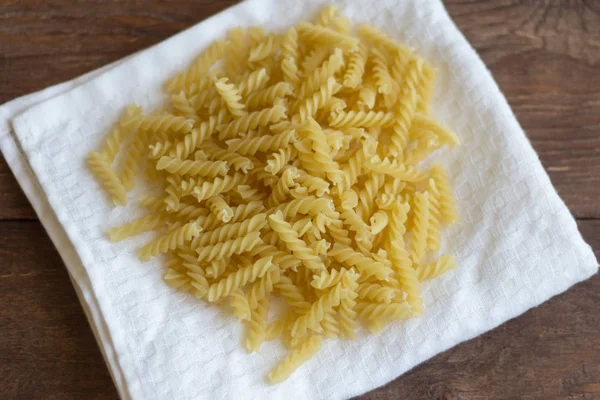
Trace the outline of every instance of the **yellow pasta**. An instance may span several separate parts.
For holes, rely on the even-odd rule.
[[[126,196],[127,196],[125,187],[105,159],[98,152],[91,152],[88,156],[88,164],[92,172],[97,179],[106,190],[112,199],[113,203],[118,204],[125,205],[127,201]]]
[[[139,199],[146,215],[109,230],[108,239],[116,241],[153,230],[157,236],[137,251],[141,260],[164,256],[164,283],[201,301],[226,303],[235,317],[248,327],[242,343],[249,352],[259,351],[262,343],[279,338],[291,349],[288,357],[268,375],[271,382],[281,382],[319,349],[324,339],[352,339],[363,334],[359,326],[365,326],[371,334],[382,331],[389,323],[425,313],[420,284],[456,266],[452,255],[435,256],[443,247],[443,227],[459,220],[448,176],[437,163],[428,172],[420,163],[436,151],[455,148],[460,142],[457,135],[434,118],[430,111],[436,69],[425,60],[374,27],[360,25],[354,34],[349,21],[328,5],[311,23],[304,22],[279,34],[266,32],[261,27],[233,28],[225,38],[207,47],[189,68],[166,82],[169,106],[145,115],[138,106],[130,106],[104,141],[88,157],[89,168],[117,205],[125,204],[127,193],[140,180],[149,179],[156,191]],[[281,299],[285,304],[281,314],[269,324],[270,310]],[[111,163],[122,156],[122,168],[116,172]]]
[[[313,335],[306,342],[296,349],[291,352],[274,370],[270,372],[268,376],[271,383],[278,383],[286,379],[303,363],[312,357],[320,349],[322,342],[321,336]]]

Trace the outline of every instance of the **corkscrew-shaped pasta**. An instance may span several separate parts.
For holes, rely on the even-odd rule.
[[[178,134],[180,135],[189,133],[193,128],[195,121],[187,118],[166,113],[164,113],[155,115],[139,116],[132,118],[126,123],[125,128],[135,131],[140,131],[155,134],[162,132],[165,132],[169,134]]]
[[[274,175],[280,172],[288,163],[292,158],[295,154],[295,149],[291,146],[286,146],[288,147],[280,148],[276,153],[272,153],[267,159],[266,164],[264,170]]]
[[[267,135],[249,139],[232,139],[227,141],[228,149],[231,152],[236,152],[245,155],[254,155],[258,152],[276,151],[298,141],[298,136],[294,130],[290,130],[276,135]]]
[[[368,50],[364,43],[359,43],[358,51],[351,54],[348,62],[348,66],[344,73],[343,79],[342,81],[344,86],[354,89],[358,87],[361,84],[365,70],[366,63]]]
[[[441,219],[444,223],[449,224],[456,222],[458,220],[454,198],[449,183],[448,178],[445,172],[439,164],[434,164],[431,170],[431,176],[435,182],[435,186],[439,192],[439,198]]]
[[[410,307],[407,302],[399,303],[393,302],[388,304],[386,303],[381,303],[359,302],[357,305],[357,309],[360,317],[370,321],[379,320],[391,321],[392,320],[406,319],[411,316]]]
[[[259,255],[263,257],[269,256],[273,257],[273,264],[277,265],[281,271],[285,271],[289,269],[296,269],[301,263],[301,261],[289,254],[279,249],[273,245],[263,243],[254,247],[249,253],[252,256]]]
[[[214,302],[220,299],[220,298],[229,296],[233,291],[242,287],[246,284],[253,282],[262,277],[273,268],[272,259],[271,257],[263,257],[251,265],[242,268],[222,279],[210,285],[208,293],[208,301]]]
[[[376,211],[370,219],[371,234],[376,235],[380,233],[387,227],[389,220],[388,214],[384,210]]]
[[[254,92],[245,98],[245,103],[249,109],[257,109],[274,105],[277,100],[285,98],[286,96],[290,96],[292,92],[292,86],[286,82],[278,82],[278,83],[259,91]]]
[[[267,214],[274,214],[278,212],[281,212],[285,218],[291,218],[299,214],[314,216],[318,215],[320,213],[329,213],[333,212],[334,208],[333,202],[327,198],[317,198],[313,196],[308,196],[304,198],[292,200],[290,202],[284,203],[267,211]]]
[[[379,93],[384,94],[389,94],[393,87],[392,78],[388,69],[386,58],[384,54],[378,49],[373,49],[373,74],[376,84]]]
[[[361,36],[375,44],[380,46],[391,52],[401,52],[405,53],[409,51],[404,48],[404,46],[395,41],[387,35],[375,28],[366,24],[357,26],[357,33]]]
[[[213,245],[227,241],[239,237],[244,236],[249,233],[258,231],[264,227],[267,224],[265,212],[254,216],[241,222],[232,223],[224,225],[212,231],[203,232],[195,237],[191,244],[192,249],[209,245]]]
[[[377,155],[368,160],[366,167],[370,170],[376,173],[388,175],[395,178],[398,178],[404,181],[413,182],[421,181],[424,177],[423,173],[416,170],[412,167],[400,163],[396,160],[392,161],[388,158],[382,159]]]
[[[148,139],[148,132],[141,130],[137,130],[134,135],[133,139],[129,145],[125,158],[120,178],[120,181],[127,192],[133,188],[135,182],[135,178],[140,167],[144,151],[146,147]],[[127,125],[125,129],[129,129]]]
[[[321,271],[320,273],[313,275],[313,279],[310,284],[317,289],[325,289],[334,286],[340,282],[348,270],[346,268],[342,268],[338,270],[333,269],[329,271]]]
[[[219,277],[224,274],[227,269],[228,259],[220,259],[218,260],[213,260],[207,268],[206,266],[206,275],[211,278],[215,279]]]
[[[250,320],[251,316],[251,311],[249,303],[247,299],[242,290],[238,288],[238,289],[232,291],[229,296],[230,304],[233,309],[233,313],[236,318],[241,321],[246,321]]]
[[[397,200],[392,210],[392,215],[390,219],[389,246],[389,256],[392,262],[394,269],[398,276],[399,286],[407,295],[406,301],[410,304],[413,314],[418,315],[422,314],[422,306],[421,293],[417,276],[412,264],[412,259],[410,258],[404,242],[404,235],[406,231],[405,225],[409,208],[407,204]]]
[[[260,301],[266,298],[274,289],[274,284],[278,283],[280,279],[281,273],[279,268],[273,268],[261,278],[252,285],[248,293],[248,301],[252,309],[256,309]]]
[[[324,47],[316,47],[306,54],[301,63],[302,70],[303,76],[309,76],[314,70],[320,66],[330,53],[330,50]]]
[[[232,116],[238,117],[247,116],[246,105],[240,101],[242,97],[239,93],[239,91],[233,83],[229,83],[227,78],[215,79],[214,84],[219,94],[225,102],[228,109]]]
[[[320,324],[321,326],[323,336],[332,339],[339,337],[340,333],[340,324],[337,315],[336,311],[332,310],[324,313],[324,317]]]
[[[201,145],[202,149],[210,154],[210,157],[206,157],[214,161],[222,160],[228,163],[235,170],[247,174],[250,170],[254,168],[254,163],[250,159],[243,156],[239,154],[230,152],[229,150],[221,147],[217,144],[213,142],[207,142]]]
[[[325,27],[327,27],[332,24],[334,20],[338,14],[339,10],[335,8],[335,7],[331,5],[327,5],[320,12],[315,20],[315,24]]]
[[[422,281],[432,279],[442,274],[447,271],[456,267],[454,257],[451,255],[444,255],[434,262],[422,265],[417,266],[416,273],[419,281],[422,282]]]
[[[299,35],[304,37],[308,41],[330,45],[335,45],[346,51],[351,52],[355,51],[358,47],[359,43],[358,39],[348,35],[335,31],[335,30],[306,22],[300,22],[297,27]]]
[[[269,76],[265,68],[261,68],[251,72],[240,82],[238,86],[238,90],[240,95],[245,98],[258,91],[264,88],[269,80]]]
[[[341,281],[333,287],[326,293],[313,303],[307,313],[301,316],[295,321],[291,331],[292,335],[295,339],[300,339],[308,334],[308,329],[318,333],[322,331],[320,324],[324,317],[325,313],[331,310],[335,307],[339,306],[341,299],[347,295],[347,290],[343,288]]]
[[[298,59],[299,55],[299,51],[298,34],[295,28],[290,28],[285,34],[282,41],[281,48],[281,59],[288,59],[296,63]]]
[[[367,224],[354,209],[351,208],[344,210],[340,213],[340,217],[344,224],[351,231],[355,232],[357,241],[364,241],[369,239],[370,235],[370,228]]]
[[[347,295],[341,299],[339,308],[340,326],[340,336],[343,338],[347,338],[354,339],[355,337],[357,313],[354,309],[356,306],[356,299],[358,296],[357,290],[359,285],[357,282],[359,275],[355,270],[351,269],[342,277],[342,287],[347,290]]]
[[[124,127],[130,119],[139,116],[143,112],[141,108],[135,105],[130,105],[127,109],[124,115],[114,128],[109,136],[105,139],[102,147],[99,152],[108,164],[112,164],[116,157],[123,143],[132,132],[132,130]]]
[[[298,91],[297,97],[301,99],[305,98],[315,92],[322,85],[326,82],[328,78],[333,76],[340,71],[344,63],[343,54],[340,49],[335,49],[333,53],[329,57],[320,67],[315,69],[309,77],[303,82]]]
[[[189,69],[179,74],[167,83],[167,91],[171,93],[175,93],[179,92],[194,82],[197,82],[202,75],[208,72],[210,68],[218,59],[222,58],[227,48],[227,42],[223,41],[216,41],[200,55]]]
[[[346,112],[342,111],[337,114],[333,114],[330,118],[329,123],[330,127],[335,128],[351,127],[360,128],[364,128],[388,126],[394,121],[394,114],[390,112],[378,111],[350,111]]]
[[[336,243],[329,252],[328,255],[340,262],[345,264],[349,267],[355,267],[362,274],[369,276],[374,276],[380,280],[386,280],[393,271],[380,262],[359,252],[355,251],[351,248]]]
[[[175,148],[175,156],[181,160],[185,159],[196,149],[211,135],[216,131],[216,127],[225,119],[220,112],[219,116],[211,116],[208,120],[201,123],[198,128],[192,129],[191,132],[184,136],[182,140],[176,143]]]
[[[182,195],[181,187],[182,183],[181,177],[175,175],[171,175],[166,180],[167,186],[166,184],[165,190],[166,196],[164,200],[165,205],[165,210],[170,211],[178,211],[180,207],[180,199]]]
[[[359,299],[381,303],[390,303],[394,297],[395,293],[394,289],[390,287],[383,286],[379,284],[375,283],[363,283],[359,285],[357,292]]]
[[[275,206],[284,202],[290,192],[290,189],[296,185],[295,179],[299,177],[298,173],[291,169],[286,169],[283,173],[281,177],[280,177],[267,202],[271,206]]]
[[[173,106],[175,114],[186,118],[195,120],[199,119],[195,109],[192,103],[185,93],[183,91],[178,94],[171,96],[171,103]]]
[[[151,211],[159,212],[164,211],[164,204],[163,199],[158,197],[146,194],[141,196],[139,200],[139,205],[144,208]]]
[[[338,186],[340,191],[344,191],[349,189],[357,182],[359,177],[362,176],[365,157],[365,152],[361,149],[360,149],[351,156],[346,165],[341,166],[342,174],[342,180]]]
[[[314,117],[319,109],[323,108],[336,92],[340,91],[341,85],[337,84],[334,77],[330,76],[325,83],[318,88],[313,94],[302,101],[295,116],[291,119],[295,123],[303,123],[310,117]]]
[[[284,243],[289,250],[299,259],[306,268],[317,271],[326,269],[324,263],[303,240],[299,239],[299,234],[292,227],[289,223],[285,221],[283,213],[279,211],[269,216],[269,224],[273,230]]]
[[[392,141],[394,144],[394,136],[399,135],[406,136],[410,130],[412,125],[412,121],[417,110],[418,98],[417,87],[424,78],[423,73],[423,61],[419,59],[415,59],[410,61],[407,69],[402,78],[404,85],[402,92],[399,97],[396,122],[394,129],[394,135],[392,135]],[[400,150],[396,145],[396,152]]]
[[[92,172],[101,185],[102,185],[111,197],[114,204],[125,205],[127,201],[126,197],[127,197],[126,189],[108,163],[105,158],[100,155],[100,153],[94,152],[90,152],[88,155],[88,164]]]
[[[295,285],[291,279],[286,275],[281,275],[279,282],[274,285],[275,290],[284,298],[286,302],[292,309],[296,313],[301,315],[309,311],[311,305],[305,298],[305,297],[297,285]]]
[[[312,150],[312,156],[322,172],[326,174],[327,178],[333,183],[336,184],[340,182],[342,178],[342,174],[338,164],[332,159],[325,135],[316,121],[311,119],[300,129],[300,135],[304,136],[310,141]],[[305,146],[295,146],[299,152],[306,152],[307,150]]]
[[[275,35],[270,35],[267,40],[260,43],[256,46],[250,50],[250,54],[248,60],[248,61],[253,62],[262,61],[268,57],[274,52],[275,48]]]
[[[193,187],[191,193],[199,202],[226,192],[228,192],[239,185],[246,180],[246,176],[242,173],[235,173],[232,175],[227,175],[223,177],[217,177],[212,181],[204,181]]]
[[[285,82],[291,85],[295,88],[300,85],[301,81],[299,70],[297,64],[290,58],[284,58],[281,63],[281,68]]]
[[[262,299],[251,313],[251,317],[248,328],[247,335],[245,342],[245,346],[248,352],[258,351],[261,345],[265,340],[268,323],[269,299]]]
[[[430,178],[427,190],[429,194],[430,203],[429,204],[430,211],[429,222],[429,228],[427,234],[426,246],[427,250],[434,253],[438,252],[441,246],[440,229],[440,211],[439,192],[435,184],[434,180]]]
[[[321,336],[313,335],[300,346],[292,351],[274,370],[270,372],[268,376],[270,383],[275,384],[283,381],[289,377],[299,366],[309,359],[320,350],[322,342]]]
[[[234,214],[231,208],[223,198],[222,195],[216,195],[211,197],[206,200],[206,205],[210,210],[212,215],[213,215],[219,220],[225,223],[230,222]]]
[[[410,256],[413,264],[420,264],[424,256],[426,248],[426,243],[430,220],[429,216],[430,212],[429,202],[429,193],[416,192],[414,200],[413,234],[413,239],[410,248]]]
[[[358,193],[359,201],[357,208],[357,212],[363,221],[368,221],[371,216],[372,216],[375,204],[375,199],[379,191],[383,186],[385,182],[385,176],[379,173],[372,173],[365,183],[363,189]]]
[[[162,227],[166,224],[167,220],[162,214],[154,215],[146,215],[124,224],[118,227],[110,228],[108,231],[109,239],[114,242],[123,240],[132,236],[157,229]]]
[[[453,148],[460,143],[458,136],[447,127],[434,120],[430,117],[421,113],[416,113],[413,118],[412,127],[429,132],[437,136],[439,143],[447,145],[451,148]]]
[[[299,184],[307,189],[307,193],[315,193],[315,195],[320,197],[330,192],[330,184],[325,180],[321,178],[313,176],[301,171],[299,176],[297,180]]]
[[[243,117],[241,117],[227,124],[221,125],[218,127],[220,140],[232,139],[240,133],[249,131],[255,129],[260,126],[264,127],[269,124],[277,122],[286,117],[286,108],[281,105],[274,105],[273,107],[253,112]]]
[[[342,220],[334,219],[330,225],[327,229],[328,234],[334,239],[333,241],[342,245],[347,246],[352,246],[352,239],[350,238],[349,231],[344,228]]]
[[[153,241],[142,247],[138,252],[138,258],[142,261],[148,261],[151,256],[156,256],[161,253],[165,253],[170,250],[174,250],[177,246],[181,246],[186,242],[188,242],[198,235],[201,229],[195,222],[191,222]]]
[[[250,232],[247,236],[241,237],[224,242],[206,246],[197,249],[198,257],[200,259],[211,261],[215,259],[220,259],[231,256],[235,254],[241,254],[250,250],[260,243],[262,243],[260,236],[260,232]]]
[[[156,160],[168,154],[173,147],[173,143],[168,140],[163,142],[157,142],[149,146],[149,152],[148,157],[151,159]]]
[[[175,157],[163,156],[158,161],[157,166],[157,170],[165,170],[171,173],[181,175],[198,176],[210,178],[213,178],[219,175],[224,176],[230,170],[226,161],[209,161],[181,160]]]

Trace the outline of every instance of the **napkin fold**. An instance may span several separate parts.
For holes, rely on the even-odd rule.
[[[369,23],[410,46],[434,65],[438,72],[433,107],[435,116],[458,133],[463,145],[440,156],[452,180],[461,222],[445,232],[442,251],[456,255],[457,269],[422,285],[425,315],[400,323],[390,324],[380,335],[360,335],[356,341],[327,341],[320,352],[283,383],[270,387],[263,377],[285,355],[285,349],[278,343],[265,343],[259,353],[247,354],[241,345],[242,327],[232,318],[186,294],[176,292],[162,282],[163,268],[158,261],[139,263],[133,250],[150,238],[146,236],[115,244],[106,239],[106,229],[136,217],[136,206],[113,208],[85,166],[86,153],[97,147],[124,107],[134,101],[148,111],[164,103],[161,83],[188,65],[201,50],[235,26],[263,25],[267,30],[280,30],[313,16],[327,0],[247,0],[157,45],[82,77],[12,101],[0,107],[0,149],[63,259],[123,399],[341,399],[360,394],[389,381],[436,354],[488,330],[529,309],[596,273],[598,264],[589,246],[583,241],[573,218],[555,191],[536,154],[483,62],[451,21],[440,0],[382,0],[365,5],[361,0],[340,0],[331,2],[356,23]],[[145,189],[137,186],[130,199]]]

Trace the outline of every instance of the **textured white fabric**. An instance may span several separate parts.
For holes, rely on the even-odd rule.
[[[378,336],[361,335],[357,341],[327,341],[322,350],[285,382],[273,387],[266,384],[264,377],[286,352],[279,343],[264,344],[260,353],[249,355],[241,348],[242,328],[233,318],[172,289],[162,283],[163,268],[158,260],[140,264],[133,249],[148,239],[148,235],[114,245],[105,238],[106,229],[136,216],[135,204],[113,209],[85,166],[85,155],[99,144],[124,107],[133,101],[150,110],[164,102],[160,84],[190,62],[206,45],[233,26],[262,24],[271,29],[281,29],[312,16],[325,0],[247,0],[147,50],[75,80],[13,101],[0,107],[0,148],[63,258],[82,301],[120,393],[124,399],[341,399],[362,393],[387,382],[439,352],[501,324],[596,273],[598,266],[590,247],[584,243],[570,214],[556,193],[531,146],[483,62],[452,23],[440,0],[416,1],[382,0],[365,4],[359,0],[341,0],[332,2],[356,22],[368,22],[413,47],[439,70],[433,108],[437,117],[457,132],[464,145],[440,155],[453,181],[461,222],[444,234],[444,251],[456,255],[458,268],[423,286],[425,316],[389,326]]]

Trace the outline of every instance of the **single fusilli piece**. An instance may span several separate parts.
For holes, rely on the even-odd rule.
[[[212,231],[203,232],[195,237],[191,244],[192,249],[209,245],[213,245],[227,241],[239,237],[244,236],[249,233],[258,231],[264,227],[267,224],[265,212],[254,216],[241,222],[232,223],[224,225]]]
[[[307,40],[314,43],[321,43],[327,45],[331,45],[338,46],[342,49],[349,52],[355,51],[358,47],[359,43],[358,39],[348,35],[335,31],[335,30],[306,22],[302,22],[298,24],[298,33]]]
[[[175,157],[163,156],[158,161],[157,166],[157,170],[165,170],[173,174],[193,176],[199,176],[209,178],[213,178],[217,176],[225,176],[230,169],[226,161],[207,161],[185,160],[181,160]]]
[[[372,258],[367,256],[348,247],[336,243],[329,252],[328,255],[341,263],[345,264],[349,267],[355,267],[362,275],[373,276],[380,280],[386,280],[392,272],[390,268]]]
[[[391,112],[377,111],[353,111],[345,112],[343,111],[336,114],[332,114],[329,121],[329,125],[333,128],[353,127],[358,128],[365,128],[387,126],[393,123],[394,119],[394,114]]]
[[[246,105],[240,101],[242,98],[234,83],[229,83],[227,78],[215,79],[214,84],[219,94],[225,102],[226,106],[233,117],[238,117],[247,116]]]
[[[167,222],[167,218],[163,215],[159,214],[155,215],[150,214],[126,223],[118,227],[110,228],[108,232],[110,240],[116,242],[139,234],[157,229],[163,227]]]
[[[232,139],[240,133],[249,131],[255,129],[260,126],[263,127],[269,124],[277,122],[286,117],[286,108],[281,105],[274,105],[273,107],[253,112],[245,116],[239,118],[227,124],[222,125],[218,127],[220,140]]]
[[[174,250],[177,246],[181,246],[185,243],[191,241],[201,230],[201,229],[196,222],[191,222],[155,240],[142,247],[138,252],[138,258],[142,261],[148,261],[151,256],[156,256],[161,253],[165,253],[170,250]]]
[[[279,211],[269,216],[269,224],[273,230],[277,233],[278,237],[284,242],[286,246],[296,257],[300,259],[305,267],[317,271],[326,269],[320,257],[316,255],[313,251],[303,240],[299,239],[298,234],[289,223],[284,220],[283,212]]]
[[[210,210],[212,214],[219,220],[225,223],[230,222],[234,214],[231,208],[221,195],[216,195],[211,197],[206,200],[206,205]]]
[[[216,260],[231,256],[235,254],[238,255],[251,250],[262,241],[260,237],[260,232],[252,232],[243,237],[239,237],[231,240],[213,245],[209,245],[204,247],[201,247],[196,250],[198,254],[198,258],[208,261]]]
[[[298,136],[294,130],[290,130],[276,135],[266,135],[248,139],[232,139],[227,141],[228,148],[229,152],[242,154],[243,155],[254,155],[258,152],[272,152],[288,146],[298,141]]]
[[[426,249],[426,243],[430,220],[429,217],[430,210],[429,203],[429,193],[416,192],[414,200],[413,234],[413,236],[410,248],[410,256],[413,263],[417,265],[422,262]]]
[[[256,308],[252,310],[251,317],[248,325],[247,336],[245,342],[246,351],[251,352],[258,351],[261,345],[266,339],[266,334],[268,323],[269,301],[268,299],[261,299],[258,303]]]
[[[310,308],[307,313],[299,317],[294,323],[292,330],[292,335],[296,340],[300,339],[308,334],[308,329],[318,333],[322,331],[320,324],[324,317],[326,312],[331,311],[335,307],[339,306],[341,299],[347,295],[347,291],[340,282],[319,298],[316,302],[312,303]]]
[[[286,379],[302,364],[313,356],[320,349],[322,342],[321,336],[317,335],[313,335],[301,345],[290,353],[274,370],[270,372],[268,376],[270,383],[274,384],[281,382]]]
[[[267,272],[273,268],[272,259],[271,257],[263,257],[251,265],[241,268],[223,279],[210,285],[208,293],[208,301],[213,302],[223,297],[229,296],[233,291],[242,287],[248,283],[255,282],[258,278],[262,278]]]
[[[127,201],[126,197],[127,197],[126,189],[119,178],[111,168],[106,159],[97,152],[90,152],[88,155],[88,164],[92,172],[98,181],[105,189],[111,197],[114,204],[125,205]]]
[[[435,164],[431,170],[431,176],[439,193],[439,198],[441,219],[444,223],[449,224],[456,222],[458,219],[454,198],[449,183],[448,178],[445,172],[439,164]]]
[[[441,275],[445,272],[456,267],[454,257],[451,255],[444,255],[434,262],[422,265],[417,266],[416,273],[419,281],[429,280]]]

